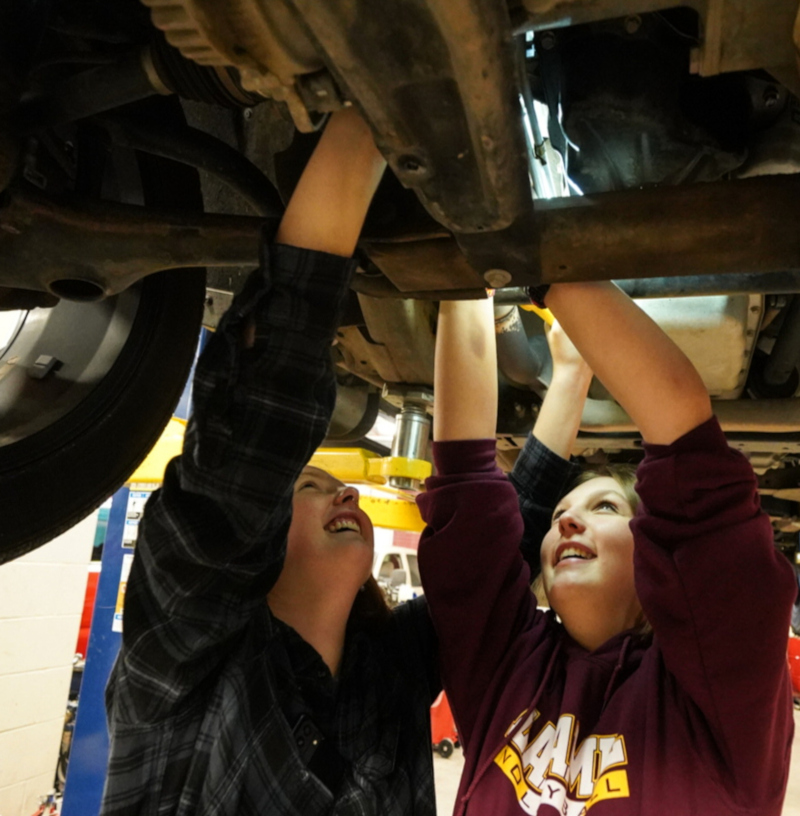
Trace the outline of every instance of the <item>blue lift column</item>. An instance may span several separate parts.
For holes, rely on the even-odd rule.
[[[109,744],[104,703],[104,689],[122,640],[119,626],[114,625],[123,564],[132,557],[133,548],[123,546],[130,489],[124,486],[114,495],[109,516],[85,665],[69,762],[61,816],[96,816],[99,811],[106,771]]]
[[[132,560],[139,517],[149,493],[158,486],[157,482],[145,485],[133,484],[119,489],[114,495],[109,516],[85,665],[81,686],[61,812],[62,816],[98,816],[107,769],[109,741],[104,700],[105,687],[121,644],[122,616],[121,607],[127,575]],[[193,368],[182,398],[176,410],[175,418],[186,420],[190,411]],[[202,349],[209,333],[204,329],[197,349]]]

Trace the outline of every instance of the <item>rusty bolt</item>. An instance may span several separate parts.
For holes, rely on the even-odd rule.
[[[775,86],[769,85],[764,91],[762,96],[765,107],[768,108],[774,107],[780,100],[780,92]]]
[[[627,16],[624,22],[624,29],[628,35],[633,35],[638,31],[642,23],[642,18],[638,15]]]
[[[511,282],[512,278],[511,274],[507,271],[502,269],[489,269],[483,276],[487,284],[491,287],[496,289],[505,287]]]
[[[550,31],[545,31],[541,36],[541,47],[545,50],[549,50],[553,48],[557,43],[557,39],[555,34]]]

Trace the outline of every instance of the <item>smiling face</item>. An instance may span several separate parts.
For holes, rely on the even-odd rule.
[[[312,585],[318,579],[326,581],[342,580],[360,587],[370,575],[373,556],[373,529],[370,519],[359,507],[359,494],[357,489],[346,485],[323,470],[307,465],[294,485],[293,500],[293,514],[288,536],[284,570],[303,570]]]
[[[556,508],[551,528],[544,538],[541,549],[542,573],[545,591],[551,605],[561,618],[573,637],[582,642],[572,631],[582,631],[591,624],[590,618],[603,621],[602,640],[635,625],[642,612],[635,590],[633,563],[633,538],[629,525],[633,510],[620,484],[613,477],[601,476],[589,480],[575,488],[560,501]]]

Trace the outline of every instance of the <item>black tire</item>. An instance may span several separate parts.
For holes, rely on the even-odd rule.
[[[443,739],[436,747],[439,754],[442,758],[449,758],[453,754],[454,750],[454,744],[451,740],[447,739]]]
[[[127,480],[161,435],[181,395],[194,358],[205,297],[205,277],[203,269],[172,270],[150,276],[114,298],[95,303],[61,302],[51,310],[32,310],[24,320],[16,338],[5,351],[0,347],[0,565],[53,539],[90,513]],[[129,154],[141,180],[142,204],[159,208],[201,211],[203,206],[198,173],[191,168],[151,156]],[[185,122],[178,98],[158,97],[130,107],[137,117],[151,117],[163,127]],[[28,379],[26,372],[40,354],[77,359],[75,379],[60,384],[58,370],[42,380]],[[96,364],[100,357],[99,374],[86,385],[81,381],[82,371]],[[3,365],[15,357],[15,366]]]
[[[145,279],[136,291],[123,293],[120,297],[137,297],[136,313],[125,345],[101,383],[73,411],[42,430],[18,442],[0,447],[0,494],[4,508],[0,530],[0,563],[13,559],[52,539],[87,515],[123,484],[154,444],[169,419],[183,389],[192,362],[200,325],[205,288],[203,275],[195,270],[164,272]]]

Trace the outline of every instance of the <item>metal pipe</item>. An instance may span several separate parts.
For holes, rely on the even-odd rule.
[[[800,271],[800,175],[764,176],[739,180],[606,193],[539,202],[536,225],[540,231],[541,282],[531,273],[529,280],[514,280],[519,285],[628,278],[672,277],[676,270],[693,274],[718,274],[742,271],[761,273],[789,270]]]
[[[548,353],[536,354],[526,333],[516,306],[496,306],[495,311],[495,325],[498,367],[504,376],[512,383],[533,388],[538,391],[541,386],[539,379],[549,358]]]
[[[258,266],[262,232],[268,224],[263,218],[150,211],[142,207],[104,202],[57,203],[37,192],[26,190],[6,194],[7,206],[0,208],[0,287],[49,291],[68,298],[75,291],[75,299],[97,299],[118,293],[145,276],[166,269],[206,266]]]
[[[514,269],[507,287],[611,279],[673,278],[680,275],[729,275],[744,272],[757,275],[800,271],[800,173],[671,187],[622,191],[536,202],[536,220],[518,226],[529,234],[537,232],[540,246],[531,246]],[[498,247],[505,239],[507,230],[474,237],[481,252],[469,257],[474,270],[481,272],[498,267],[503,256]],[[442,238],[434,227],[430,228],[431,237],[441,244],[429,274],[434,281],[448,258],[457,266],[464,263],[454,239]],[[383,243],[380,250],[387,259],[391,253],[401,260],[409,253],[395,233],[392,243]],[[413,277],[418,281],[425,273],[425,258],[416,258]],[[422,231],[418,224],[415,232],[421,239]]]
[[[741,432],[770,434],[792,432],[800,432],[800,399],[794,398],[781,399],[751,400],[720,400],[713,403],[714,412],[725,432]],[[622,407],[613,401],[588,399],[586,403],[581,423],[581,431],[597,433],[601,432],[614,433],[636,432],[637,428]]]
[[[616,284],[632,298],[639,299],[744,294],[787,294],[800,293],[800,272],[784,271],[758,273],[735,273],[719,275],[701,275],[615,280]],[[376,298],[407,298],[439,301],[481,299],[487,296],[484,288],[443,290],[401,291],[386,277],[359,275],[352,280],[352,289]],[[506,287],[495,290],[495,305],[529,305],[530,299],[526,287]]]
[[[423,460],[427,458],[427,450],[431,419],[424,405],[411,401],[406,401],[396,418],[395,435],[392,443],[391,456]],[[416,480],[405,477],[392,476],[389,480],[391,486],[400,489],[411,489],[416,487]]]
[[[784,271],[750,274],[745,273],[716,275],[699,275],[659,278],[629,279],[615,281],[630,297],[641,299],[664,297],[681,297],[707,295],[758,294],[782,294],[800,292],[800,272]]]
[[[188,126],[177,129],[167,129],[155,128],[144,123],[110,113],[97,117],[97,121],[103,126],[115,144],[154,155],[191,166],[209,173],[234,190],[251,205],[258,214],[267,217],[276,217],[282,215],[284,208],[283,203],[276,189],[259,168],[243,155],[220,139]]]
[[[800,293],[800,272],[780,271],[751,274],[701,275],[670,277],[615,280],[616,285],[634,299],[644,299],[743,294],[779,294]],[[522,305],[530,304],[530,298],[525,287],[509,287],[495,291],[495,304]]]
[[[800,363],[800,298],[796,294],[789,305],[778,333],[775,343],[764,368],[764,379],[767,384],[775,386],[786,384]]]
[[[519,86],[524,109],[525,118],[530,131],[526,135],[526,144],[528,148],[528,156],[529,166],[537,196],[542,199],[553,198],[556,194],[552,180],[545,167],[545,150],[544,141],[535,110],[534,101],[527,75],[525,52],[527,47],[524,36],[518,36],[516,54]]]

